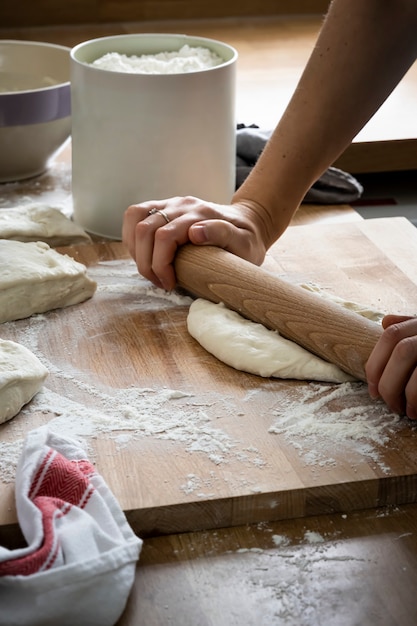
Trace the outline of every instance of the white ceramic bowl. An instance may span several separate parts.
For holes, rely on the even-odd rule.
[[[70,136],[71,130],[70,59],[70,48],[43,42],[0,40],[0,182],[16,181],[38,175],[46,170],[50,158]]]

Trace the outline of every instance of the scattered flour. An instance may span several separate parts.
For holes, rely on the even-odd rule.
[[[61,434],[78,440],[87,451],[90,457],[94,457],[90,439],[96,439],[100,434],[105,434],[114,440],[118,449],[124,448],[133,441],[145,437],[149,437],[183,443],[187,453],[203,453],[215,464],[226,463],[232,458],[242,461],[251,459],[250,453],[245,454],[241,451],[234,451],[239,443],[221,430],[212,426],[213,418],[201,403],[201,397],[196,405],[193,397],[177,390],[136,388],[114,389],[106,392],[94,386],[83,384],[83,390],[95,406],[90,406],[61,395],[45,387],[21,412],[20,417],[26,420],[37,414],[52,416],[48,420],[48,428]],[[12,445],[3,441],[0,445],[0,475],[3,483],[14,479],[16,465],[23,443],[23,437]],[[188,493],[201,486],[201,480],[196,477],[194,481],[188,478],[188,488],[181,488]],[[81,385],[77,383],[78,390]]]
[[[130,301],[134,297],[133,303],[129,301],[123,306],[128,310],[134,308],[143,311],[168,309],[174,306],[188,306],[193,302],[191,298],[178,292],[166,292],[165,290],[152,286],[149,282],[138,275],[137,268],[133,260],[127,259],[119,259],[108,261],[101,261],[96,265],[89,268],[88,273],[91,278],[97,282],[97,292],[104,294],[109,297],[119,298],[128,293]]]
[[[281,535],[273,534],[272,537],[272,541],[273,539],[274,546],[279,547],[287,546],[289,543],[289,539],[285,535]]]
[[[16,441],[10,442],[1,442],[0,447],[0,478],[2,482],[7,483],[14,482],[15,478],[17,462],[23,447],[24,440],[23,438]]]
[[[306,530],[304,534],[304,542],[311,544],[317,544],[324,543],[325,539],[321,534],[315,531]],[[288,546],[290,542],[289,538],[285,535],[281,535],[273,534],[272,536],[272,540],[275,547],[284,547]]]
[[[71,163],[55,161],[52,169],[48,170],[43,174],[37,177],[17,182],[2,183],[2,193],[0,197],[0,209],[6,207],[37,203],[42,203],[48,206],[54,207],[60,210],[69,218],[72,216],[73,207],[71,191]]]
[[[180,50],[171,52],[165,51],[155,54],[139,55],[129,55],[110,52],[95,60],[91,65],[102,70],[126,73],[149,74],[174,74],[198,71],[215,67],[223,63],[223,59],[207,48],[184,45]]]
[[[100,434],[111,438],[120,450],[133,442],[146,437],[180,443],[187,453],[204,455],[216,466],[234,461],[261,471],[266,463],[256,446],[245,444],[218,427],[217,419],[225,414],[242,415],[241,404],[221,394],[199,392],[197,397],[180,389],[131,387],[120,389],[106,386],[69,363],[49,358],[41,342],[50,320],[47,314],[34,316],[25,322],[2,324],[3,336],[9,328],[13,340],[19,340],[37,356],[50,372],[44,388],[8,426],[14,444],[0,441],[0,477],[5,483],[13,480],[24,437],[23,426],[27,421],[48,423],[50,428],[78,440],[91,456],[94,447],[92,443]],[[365,386],[361,383],[347,383],[340,385],[304,383],[295,387],[292,396],[273,391],[273,404],[268,410],[268,418],[274,418],[268,433],[282,436],[297,450],[304,463],[313,467],[336,464],[334,456],[335,444],[342,453],[352,451],[368,457],[385,469],[379,459],[379,453],[391,434],[404,426],[404,421],[389,412],[383,403],[370,400]],[[123,299],[123,306],[141,311],[162,310],[178,306],[188,306],[191,299],[179,293],[168,294],[138,276],[134,262],[127,259],[102,262],[89,269],[89,274],[98,284],[97,292],[101,297]],[[185,493],[195,493],[200,497],[213,494],[215,474],[202,476],[194,474],[187,476],[179,487]],[[242,402],[257,406],[257,398],[262,388],[249,390]],[[259,485],[248,482],[247,474],[238,477],[240,483],[255,494],[260,490]],[[340,400],[347,408],[340,410]],[[14,335],[18,327],[19,336]]]
[[[214,496],[214,492],[209,492],[201,490],[205,487],[210,489],[212,485],[216,480],[216,476],[214,472],[210,472],[209,477],[204,479],[195,474],[188,474],[186,477],[186,482],[181,485],[181,490],[186,494],[190,494],[196,492],[198,497],[201,498],[210,497]]]
[[[320,533],[313,531],[306,531],[304,536],[304,540],[311,544],[325,543],[324,542],[324,538]]]
[[[229,565],[226,569],[222,560],[211,559],[210,594],[221,608],[230,606],[231,593],[239,605],[246,607],[245,626],[309,626],[313,624],[335,624],[340,622],[340,616],[345,615],[346,597],[341,591],[342,587],[350,597],[360,597],[363,572],[369,571],[370,577],[375,569],[375,555],[364,552],[362,544],[352,546],[351,542],[335,541],[333,536],[329,542],[318,532],[307,530],[299,540],[290,539],[285,535],[272,535],[272,545],[263,549],[252,547],[240,547],[227,553]],[[345,624],[359,624],[363,622],[362,606],[356,613],[354,602]],[[344,587],[340,582],[340,571],[343,571]],[[325,589],[325,603],[323,603],[323,589]]]
[[[268,431],[272,434],[280,434],[297,449],[304,462],[308,465],[315,466],[336,465],[336,461],[333,457],[335,448],[346,453],[350,450],[372,459],[382,470],[387,470],[380,458],[380,450],[389,440],[391,434],[399,431],[404,425],[405,419],[391,413],[383,402],[370,399],[366,385],[359,382],[348,382],[337,386],[327,384],[311,383],[307,386],[303,385],[295,394],[293,398],[280,398],[279,406],[272,410],[275,419]],[[340,399],[346,408],[340,409]],[[412,424],[406,424],[411,429],[416,429]]]
[[[39,358],[50,372],[44,387],[9,425],[15,443],[0,442],[0,480],[7,482],[14,480],[16,467],[24,441],[22,425],[30,419],[34,424],[39,418],[54,431],[76,439],[94,460],[93,441],[102,434],[114,441],[118,450],[128,446],[132,441],[147,437],[181,443],[186,452],[206,455],[213,464],[228,463],[231,459],[261,469],[265,463],[255,446],[246,447],[216,426],[216,420],[224,414],[237,411],[233,399],[211,392],[207,395],[202,391],[197,397],[180,389],[131,387],[119,389],[106,386],[73,366],[51,359],[42,347],[42,337],[49,323],[48,314],[34,316],[17,324],[13,322],[1,325],[5,332],[20,327],[19,340]],[[138,275],[134,262],[129,259],[103,262],[89,269],[89,275],[98,282],[97,292],[109,298],[119,298],[129,294],[128,306],[140,311],[163,310],[178,306],[188,306],[191,299],[178,293],[169,294],[152,286]],[[190,478],[180,488],[188,494],[197,489],[201,497],[211,488],[212,476]]]

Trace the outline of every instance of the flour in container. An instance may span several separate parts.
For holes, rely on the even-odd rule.
[[[95,67],[103,70],[126,73],[151,74],[178,74],[199,71],[215,67],[222,64],[224,60],[214,52],[204,47],[184,45],[177,51],[166,51],[155,54],[133,55],[120,54],[115,52],[110,52],[95,60],[91,65]]]

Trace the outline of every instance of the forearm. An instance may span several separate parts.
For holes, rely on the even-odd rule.
[[[235,194],[234,201],[255,204],[265,225],[268,247],[284,231],[308,189],[344,150],[392,91],[416,58],[417,42],[417,2],[412,0],[333,0],[315,47],[294,94],[285,112],[252,173]]]

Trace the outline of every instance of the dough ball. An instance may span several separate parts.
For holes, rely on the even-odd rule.
[[[47,376],[48,372],[46,368],[32,352],[22,345],[12,341],[0,339],[0,424],[9,420],[19,413],[22,407],[32,399],[34,395],[38,392]]]

